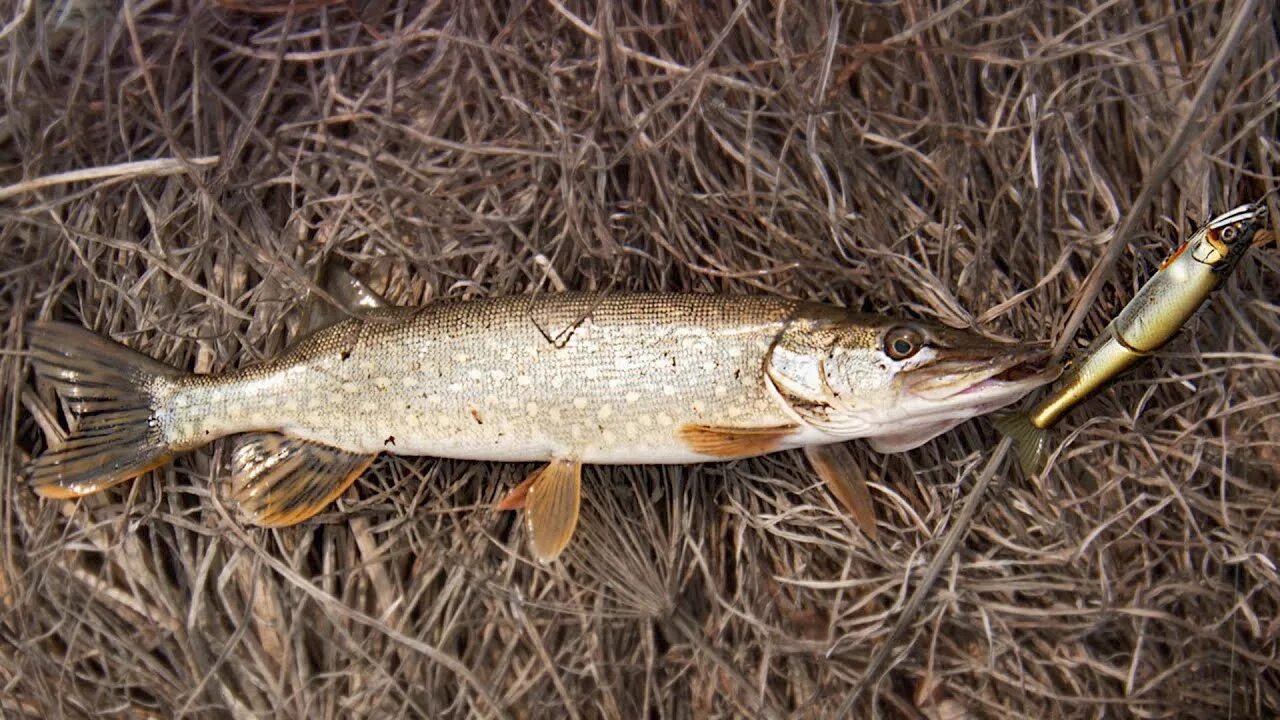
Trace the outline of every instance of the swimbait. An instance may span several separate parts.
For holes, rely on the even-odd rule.
[[[1255,234],[1266,220],[1268,212],[1265,203],[1245,204],[1213,218],[1176,249],[1119,314],[1064,373],[1048,396],[1028,411],[997,418],[995,424],[999,430],[1013,439],[1019,462],[1028,475],[1038,474],[1043,468],[1048,446],[1048,430],[1068,411],[1103,388],[1133,364],[1158,350],[1168,342],[1230,274],[1251,245]]]
[[[51,382],[80,421],[68,441],[33,460],[27,472],[39,495],[70,499],[106,489],[225,435],[244,434],[232,455],[232,500],[252,523],[278,527],[306,520],[338,497],[382,452],[479,460],[546,462],[498,505],[523,510],[536,557],[553,559],[569,542],[578,518],[583,463],[688,463],[739,458],[863,437],[885,453],[914,447],[972,417],[1004,407],[1057,376],[1040,348],[994,342],[977,334],[924,322],[856,314],[839,308],[772,297],[646,293],[624,294],[569,293],[439,302],[418,308],[377,306],[314,333],[274,359],[216,376],[186,374],[76,325],[44,322],[29,328],[30,352],[38,377]],[[857,513],[859,490],[830,463],[815,463],[841,502]]]

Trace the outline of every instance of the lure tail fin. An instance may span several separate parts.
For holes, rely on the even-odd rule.
[[[28,332],[29,353],[38,377],[51,383],[79,421],[75,430],[62,445],[50,449],[30,463],[24,471],[38,494],[53,499],[69,499],[97,492],[135,477],[166,462],[174,453],[157,418],[158,402],[153,393],[158,380],[180,377],[184,373],[81,327],[65,323],[48,322],[32,324]]]
[[[1048,447],[1048,431],[1032,424],[1027,413],[1021,412],[1001,416],[994,419],[994,424],[997,429],[1012,440],[1016,456],[1025,474],[1029,476],[1037,475],[1044,469]]]

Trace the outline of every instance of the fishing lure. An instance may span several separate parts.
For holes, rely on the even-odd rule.
[[[997,428],[1012,439],[1021,465],[1027,474],[1037,474],[1043,469],[1048,447],[1048,431],[1065,413],[1106,386],[1135,363],[1163,347],[1231,273],[1254,241],[1255,234],[1265,222],[1268,212],[1265,203],[1246,204],[1211,219],[1176,250],[1075,362],[1067,368],[1048,396],[1028,411],[995,419]]]

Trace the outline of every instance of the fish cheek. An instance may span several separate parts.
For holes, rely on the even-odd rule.
[[[898,363],[887,358],[882,353],[860,349],[848,349],[836,348],[824,363],[824,380],[835,406],[845,411],[856,411],[888,402],[890,394],[894,393],[899,384],[893,382],[893,378],[898,372]]]

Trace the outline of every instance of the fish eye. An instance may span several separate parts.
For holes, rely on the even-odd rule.
[[[885,335],[883,348],[886,355],[895,360],[904,360],[914,355],[923,347],[924,339],[920,332],[913,328],[905,326],[900,326],[890,329]]]

